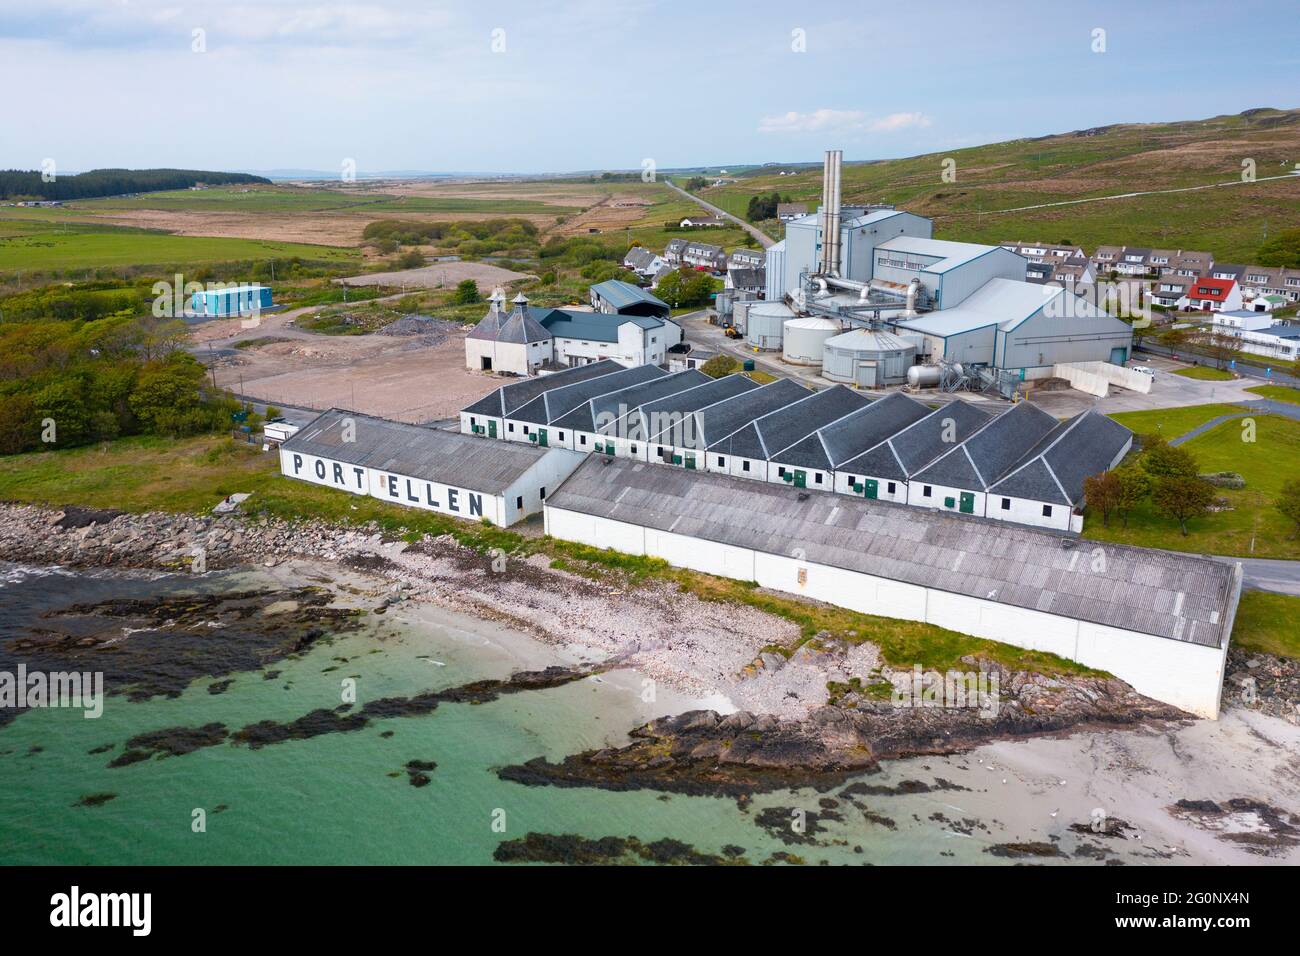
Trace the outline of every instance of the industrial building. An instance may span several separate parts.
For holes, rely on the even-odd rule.
[[[558,444],[578,451],[617,454],[621,449],[630,457],[641,457],[647,437],[639,427],[630,427],[640,423],[640,417],[634,415],[642,405],[709,383],[712,379],[697,370],[687,370],[646,380],[615,391],[594,395],[554,421]]]
[[[598,294],[597,287],[611,285],[603,282],[592,288],[593,300],[616,312],[532,307],[522,292],[515,296],[510,312],[505,311],[505,295],[500,289],[491,293],[488,313],[465,338],[466,366],[471,369],[529,376],[550,368],[590,364],[609,359],[628,366],[665,363],[668,349],[682,341],[682,328],[666,317],[669,307],[628,283],[615,283],[640,293],[635,297],[621,289],[606,288]],[[663,315],[641,314],[661,311]]]
[[[246,316],[273,307],[271,288],[259,285],[240,285],[228,287],[199,290],[191,294],[190,315],[216,318]]]
[[[655,317],[667,319],[671,313],[671,307],[646,290],[630,283],[619,280],[608,280],[594,284],[590,287],[589,295],[592,308],[601,313],[633,316]]]
[[[519,409],[547,391],[621,371],[625,367],[611,360],[578,366],[524,380],[508,382],[464,409],[460,414],[460,431],[465,434],[475,434],[491,438],[505,437],[505,419]]]
[[[716,402],[689,409],[683,407],[683,417],[675,428],[662,430],[654,435],[648,460],[695,469],[704,465],[705,452],[712,445],[716,445],[757,419],[786,407],[814,394],[813,390],[787,379],[782,379]],[[727,465],[726,459],[714,458],[713,465],[724,470]]]
[[[561,449],[543,449],[505,443],[482,443],[469,436],[334,409],[324,412],[281,444],[279,451],[282,475],[411,507],[507,526],[540,511],[548,490],[555,490],[583,459],[581,454]]]
[[[504,418],[501,437],[509,441],[526,442],[547,448],[553,441],[560,447],[566,447],[571,439],[568,431],[556,424],[563,417],[595,397],[668,376],[668,372],[654,365],[641,365],[616,371],[594,378],[545,391]]]
[[[933,366],[936,374],[921,376],[916,382],[977,390],[995,389],[1007,398],[1035,379],[1051,377],[1057,365],[1085,362],[1126,363],[1132,348],[1132,327],[1075,293],[1075,281],[1063,286],[1028,281],[1029,259],[1010,247],[934,239],[930,220],[897,209],[842,205],[840,195],[840,152],[832,149],[825,157],[822,204],[817,212],[787,222],[785,238],[767,249],[765,310],[788,301],[793,313],[776,333],[774,312],[750,309],[746,338],[755,349],[781,349],[786,360],[797,364],[831,366],[830,380],[867,388],[902,382],[907,373],[898,366],[910,356],[912,363]],[[810,353],[815,330],[800,324],[807,317],[838,323],[838,332],[884,332],[902,341],[835,343],[826,335],[820,358]],[[794,328],[796,341],[786,344],[784,328]]]
[[[870,614],[923,622],[1032,650],[1047,652],[1114,674],[1144,694],[1204,717],[1217,718],[1228,644],[1241,590],[1242,566],[1198,556],[1109,544],[1101,566],[1073,539],[1036,529],[902,507],[893,503],[792,489],[715,474],[692,474],[630,460],[588,458],[548,500],[544,510],[546,533],[559,539],[663,559],[676,566],[740,580]]]
[[[885,330],[858,328],[832,337],[824,341],[822,376],[828,380],[861,388],[878,388],[889,385],[900,385],[907,381],[907,371],[916,363],[917,345]]]

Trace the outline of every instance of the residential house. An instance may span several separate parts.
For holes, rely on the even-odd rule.
[[[1212,274],[1214,266],[1214,261],[1212,253],[1187,250],[1181,250],[1166,263],[1159,266],[1158,270],[1161,276],[1170,274],[1187,277],[1202,278]]]
[[[657,274],[667,263],[664,257],[643,246],[632,246],[624,257],[623,264],[624,268],[634,272],[644,279],[653,279]]]
[[[1214,329],[1234,336],[1241,342],[1242,350],[1252,354],[1280,360],[1293,361],[1300,357],[1300,326],[1274,322],[1270,316],[1247,310],[1238,310],[1216,314],[1214,318]]]
[[[667,265],[672,268],[678,268],[682,263],[682,256],[688,244],[688,240],[681,238],[675,238],[670,240],[666,245],[664,254],[664,258]]]
[[[1212,312],[1240,310],[1242,303],[1242,294],[1240,286],[1233,280],[1208,278],[1194,280],[1187,293],[1182,307],[1188,310]]]
[[[1116,266],[1125,250],[1124,246],[1104,245],[1099,246],[1090,260],[1098,277],[1106,275],[1112,271],[1116,271]]]
[[[1283,267],[1269,267],[1247,266],[1241,281],[1241,286],[1257,295],[1281,295],[1291,302],[1300,301],[1300,269],[1291,269]]]
[[[684,248],[681,259],[681,265],[712,272],[721,272],[726,269],[727,261],[726,253],[721,247],[700,242],[689,241]]]
[[[681,228],[713,228],[727,226],[727,221],[718,216],[703,216],[701,217],[688,217],[681,220],[679,224]]]
[[[762,249],[736,248],[731,254],[727,261],[728,270],[735,268],[747,268],[751,269],[764,268],[766,264],[766,252]]]
[[[762,268],[729,268],[724,279],[724,289],[752,293],[760,298],[766,286],[766,270]]]
[[[777,210],[777,218],[781,221],[786,222],[803,217],[808,214],[808,207],[806,203],[789,202],[791,203],[778,203]]]
[[[1170,309],[1178,309],[1187,303],[1185,301],[1191,286],[1198,280],[1192,277],[1171,274],[1163,276],[1154,282],[1150,293],[1153,304]]]
[[[1123,276],[1145,276],[1151,271],[1150,256],[1153,250],[1137,247],[1126,247],[1116,260],[1113,266],[1114,271]]]

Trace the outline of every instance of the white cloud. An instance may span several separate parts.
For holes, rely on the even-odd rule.
[[[874,119],[868,117],[863,111],[822,108],[804,113],[793,111],[778,115],[761,118],[758,128],[759,133],[800,134],[818,132],[846,133],[863,132],[893,132],[910,128],[923,128],[931,125],[930,119],[920,112],[901,112]]]
[[[931,125],[930,119],[921,112],[898,112],[873,121],[868,127],[870,132],[891,132],[911,128],[925,128]]]

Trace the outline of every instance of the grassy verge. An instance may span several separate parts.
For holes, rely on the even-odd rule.
[[[1099,514],[1088,513],[1083,536],[1091,539],[1201,553],[1300,559],[1300,542],[1287,519],[1272,504],[1285,481],[1300,478],[1300,422],[1276,416],[1254,415],[1255,441],[1248,443],[1241,421],[1227,421],[1181,446],[1196,455],[1202,473],[1229,471],[1241,474],[1247,483],[1241,490],[1217,489],[1217,494],[1227,500],[1230,508],[1189,522],[1189,536],[1182,537],[1174,520],[1156,514],[1148,500],[1130,515],[1126,526],[1112,515],[1109,527],[1103,527]],[[1184,422],[1174,429],[1163,429],[1169,438],[1189,430]],[[1148,414],[1187,413],[1189,409],[1172,409]]]
[[[1295,404],[1300,404],[1300,389],[1284,386],[1262,385],[1247,388],[1246,390],[1270,399]]]
[[[1109,416],[1138,435],[1157,434],[1168,440],[1184,434],[1220,416],[1240,414],[1247,410],[1241,406],[1216,403],[1202,405],[1119,413]]]
[[[1244,650],[1295,658],[1300,658],[1300,597],[1256,591],[1243,592],[1234,625],[1232,641]]]
[[[1235,379],[1233,373],[1227,370],[1206,366],[1193,366],[1175,370],[1173,374],[1192,379],[1210,381],[1229,381]]]
[[[174,441],[156,438],[131,438],[92,447],[0,458],[0,499],[56,506],[72,504],[137,512],[155,510],[191,513],[207,512],[220,498],[235,492],[251,492],[243,511],[289,520],[318,519],[338,524],[363,525],[373,521],[387,533],[413,541],[425,534],[450,534],[463,544],[484,551],[495,547],[516,555],[547,553],[557,568],[632,585],[654,581],[667,582],[703,600],[742,604],[783,618],[799,626],[800,636],[792,645],[772,650],[788,655],[823,632],[844,641],[870,641],[880,646],[885,660],[897,666],[943,669],[960,666],[961,657],[976,655],[1013,668],[1052,674],[1093,673],[1086,668],[1058,657],[976,638],[932,625],[876,616],[761,591],[753,584],[675,568],[660,559],[635,556],[552,539],[528,537],[490,525],[474,523],[280,477],[276,456],[216,435]]]

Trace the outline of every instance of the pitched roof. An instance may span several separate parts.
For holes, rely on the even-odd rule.
[[[639,422],[629,421],[628,429],[649,439],[658,438],[666,432],[673,433],[674,439],[683,428],[693,426],[693,413],[731,398],[762,388],[760,384],[741,374],[737,373],[708,381],[709,382],[642,405],[633,414]],[[673,444],[685,447],[685,443],[674,440]]]
[[[508,317],[501,325],[496,338],[497,342],[516,344],[525,344],[551,341],[552,333],[533,317],[533,312],[526,303],[516,306]]]
[[[905,236],[896,236],[876,245],[877,250],[904,252],[938,260],[925,266],[923,271],[934,273],[944,272],[1002,247],[980,244]]]
[[[500,417],[505,417],[546,391],[620,371],[625,367],[609,359],[587,365],[568,368],[558,372],[509,382],[463,409],[466,413]]]
[[[984,491],[1009,471],[1013,465],[1059,424],[1054,417],[1031,402],[1022,401],[995,417],[914,476],[915,480],[952,487]]]
[[[1191,298],[1222,302],[1226,300],[1236,283],[1234,279],[1219,279],[1210,277],[1197,279],[1190,288],[1188,293]]]
[[[503,492],[549,452],[521,443],[490,441],[453,432],[392,421],[334,408],[322,413],[292,436],[280,447],[291,453],[301,453],[489,494]],[[560,454],[574,454],[560,449]],[[350,430],[344,423],[353,422]]]
[[[773,454],[793,444],[818,429],[869,403],[870,399],[842,385],[836,385],[756,419],[734,433],[707,447],[709,451],[754,459],[770,459]]]
[[[627,323],[632,323],[643,329],[658,328],[664,324],[661,318],[588,311],[553,309],[541,322],[554,337],[613,343],[618,341],[618,328]]]
[[[1063,288],[994,277],[969,295],[957,307],[928,313],[916,317],[895,319],[896,326],[929,335],[948,337],[995,325],[1007,331],[1064,295],[1080,300],[1071,305],[1078,310],[1068,314],[1090,314],[1088,301]]]
[[[1073,538],[1039,529],[818,491],[795,491],[785,485],[663,467],[629,459],[610,459],[589,458],[547,499],[547,509],[563,509],[770,554],[788,556],[797,548],[808,563],[853,571],[1004,604],[1209,647],[1220,647],[1227,638],[1240,585],[1237,569],[1232,564],[1194,555],[1108,544],[1105,568],[1097,571]]]
[[[629,368],[623,368],[612,373],[547,391],[513,412],[508,417],[519,421],[548,426],[566,414],[594,397],[667,375],[666,371],[650,364]]]
[[[729,436],[755,419],[812,395],[812,390],[789,379],[779,379],[752,391],[701,409],[694,414],[695,422],[690,436],[699,444],[685,447],[706,447]]]
[[[847,414],[792,445],[773,454],[772,460],[783,464],[837,471],[840,465],[930,414],[931,410],[924,404],[900,392],[895,392]]]
[[[591,291],[616,309],[619,309],[638,304],[650,304],[670,311],[670,307],[648,291],[630,283],[619,280],[607,280],[591,285]]]
[[[1084,497],[1083,486],[1085,478],[1105,472],[1133,438],[1132,431],[1090,408],[1085,412],[1057,425],[989,489],[990,493],[1073,506],[1080,504]]]
[[[708,382],[710,378],[697,370],[689,370],[653,378],[594,396],[552,422],[555,427],[591,432],[597,431],[614,436],[623,434],[622,420],[640,405]]]

